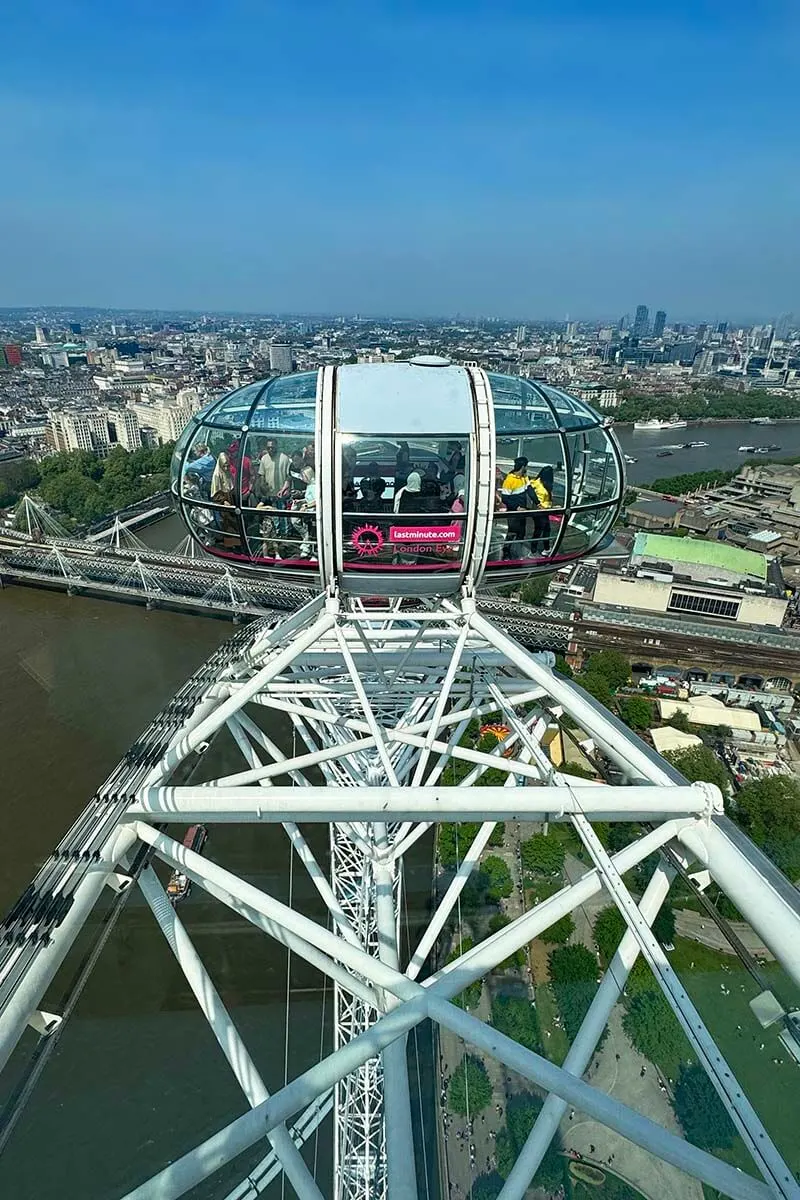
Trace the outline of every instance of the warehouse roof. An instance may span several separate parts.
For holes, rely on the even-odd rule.
[[[767,567],[765,555],[759,553],[734,547],[722,541],[708,541],[700,539],[672,537],[667,535],[640,533],[634,538],[633,555],[663,561],[678,562],[715,567],[735,574],[746,575],[765,581],[767,577]]]

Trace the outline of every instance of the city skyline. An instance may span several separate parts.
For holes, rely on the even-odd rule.
[[[4,32],[13,49],[0,86],[0,143],[8,174],[0,211],[6,235],[0,305],[201,311],[496,315],[507,320],[616,319],[640,303],[691,319],[775,320],[782,312],[798,310],[800,172],[789,152],[799,89],[791,67],[799,20],[788,6],[727,5],[724,17],[684,2],[652,14],[626,0],[595,7],[581,1],[561,16],[536,5],[410,4],[399,14],[376,7],[273,4],[265,14],[246,2],[203,12],[184,4],[112,12],[91,0],[74,8],[45,0],[34,13],[7,13]]]

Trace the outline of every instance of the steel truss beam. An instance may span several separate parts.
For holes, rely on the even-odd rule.
[[[151,852],[334,982],[334,1049],[319,1062],[269,1095],[241,1037],[151,867],[144,870],[139,884],[246,1096],[250,1110],[131,1193],[129,1200],[177,1198],[265,1138],[272,1148],[227,1200],[252,1200],[281,1169],[298,1195],[312,1197],[332,1190],[313,1178],[296,1148],[333,1109],[336,1200],[413,1199],[417,1183],[405,1043],[408,1032],[428,1017],[547,1092],[544,1107],[503,1190],[503,1200],[521,1200],[569,1104],[717,1189],[741,1200],[799,1196],[796,1184],[648,929],[670,888],[671,868],[659,866],[637,908],[621,876],[663,845],[703,862],[793,977],[800,980],[800,911],[789,886],[725,820],[719,793],[707,784],[690,785],[587,694],[553,673],[547,660],[530,654],[478,613],[472,600],[431,602],[412,615],[395,603],[376,611],[328,594],[277,626],[256,625],[238,635],[225,665],[216,669],[146,763],[113,782],[119,821],[103,844],[96,866],[76,884],[69,911],[0,1009],[0,1056],[10,1051],[103,886],[137,837]],[[637,954],[644,954],[751,1151],[762,1179],[751,1178],[599,1092],[582,1078]],[[523,1048],[452,1004],[453,998],[605,886],[619,907],[627,930],[562,1068]],[[426,964],[499,820],[573,821],[595,864],[585,875],[436,971]],[[326,908],[328,924],[319,924],[155,828],[166,822],[279,822]],[[401,959],[399,934],[404,856],[432,826],[444,821],[479,821],[480,828],[406,963]],[[542,744],[553,713],[567,713],[595,746],[636,787],[573,781],[555,770]],[[174,780],[222,729],[228,730],[241,757],[241,769],[199,785]],[[646,821],[651,828],[609,859],[589,821]],[[501,718],[511,732],[492,753],[459,744],[469,722],[491,715]],[[330,878],[309,845],[303,827],[311,822],[330,826]],[[298,742],[291,752],[280,748],[265,726],[274,712],[288,720]],[[504,772],[503,786],[473,787],[490,768]]]

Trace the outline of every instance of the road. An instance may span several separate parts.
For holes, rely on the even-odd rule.
[[[694,940],[712,949],[732,956],[736,953],[723,933],[710,918],[689,909],[675,911],[676,933]],[[731,927],[745,947],[755,957],[772,961],[774,957],[764,945],[750,926],[744,922],[730,922]]]

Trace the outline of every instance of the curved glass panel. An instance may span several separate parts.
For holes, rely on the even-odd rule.
[[[469,447],[466,439],[442,437],[416,438],[344,435],[342,441],[343,558],[345,570],[413,572],[459,570],[463,556],[465,514],[469,493]]]
[[[578,556],[589,552],[596,547],[610,529],[616,512],[616,507],[612,505],[593,509],[575,510],[570,516],[557,552],[556,558]]]
[[[601,418],[595,411],[580,401],[553,387],[542,384],[541,389],[552,404],[557,416],[558,424],[565,429],[590,428],[601,424]]]
[[[493,373],[487,373],[491,388],[496,430],[500,432],[519,432],[556,430],[557,423],[550,405],[540,389],[523,378]]]
[[[233,429],[240,429],[247,423],[251,407],[257,397],[264,389],[266,384],[262,381],[242,386],[219,401],[216,406],[212,406],[204,411],[203,422],[212,426]]]
[[[621,493],[622,477],[617,456],[612,447],[611,437],[605,428],[597,427],[586,431],[566,434],[566,439],[571,467],[572,505],[577,506],[592,504],[605,500],[616,500]]]
[[[249,428],[255,430],[278,430],[313,433],[316,425],[316,400],[318,372],[312,371],[283,376],[272,380],[259,398],[249,420]]]

